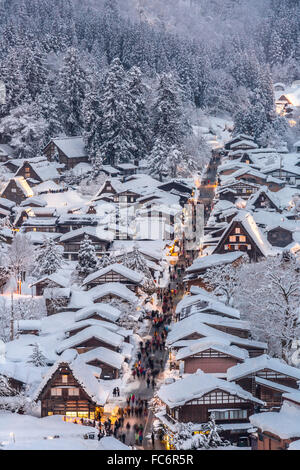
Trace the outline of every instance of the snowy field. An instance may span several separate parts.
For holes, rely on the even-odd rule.
[[[63,422],[61,417],[57,416],[46,417],[42,419],[26,415],[20,415],[7,412],[0,412],[0,449],[11,450],[129,450],[129,447],[112,437],[103,438],[99,443],[96,435],[95,440],[84,440],[84,434],[94,432],[96,428]],[[59,436],[59,438],[54,438],[54,436]]]

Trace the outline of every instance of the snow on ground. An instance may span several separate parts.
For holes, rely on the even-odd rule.
[[[77,207],[78,208],[83,206],[91,199],[87,196],[82,196],[79,192],[75,190],[70,189],[66,192],[58,193],[53,193],[43,194],[43,198],[47,203],[47,205],[51,206],[56,207],[58,212],[65,212],[69,209]]]
[[[20,415],[7,412],[0,412],[0,449],[11,450],[130,450],[130,448],[112,437],[105,437],[99,443],[97,439],[97,431],[94,427],[83,426],[76,424],[64,422],[60,416],[53,416],[42,418],[38,418],[27,415]],[[96,433],[95,440],[85,440],[83,436],[88,433]],[[60,436],[55,439],[54,436]]]

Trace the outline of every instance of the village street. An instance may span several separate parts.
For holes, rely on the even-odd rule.
[[[146,376],[140,375],[138,378],[135,373],[134,383],[130,390],[127,400],[131,399],[129,403],[131,408],[130,415],[125,411],[124,420],[121,427],[117,431],[115,435],[120,440],[125,437],[125,444],[144,450],[159,449],[165,449],[164,445],[156,435],[155,438],[154,447],[151,438],[153,428],[153,424],[156,418],[153,413],[149,408],[149,404],[157,389],[164,381],[166,368],[169,367],[168,360],[168,348],[161,345],[152,347],[152,352],[150,356],[153,362],[153,373],[151,376],[151,380],[147,385]],[[184,293],[182,286],[182,279],[187,265],[187,261],[182,254],[178,258],[176,266],[171,268],[170,275],[170,282],[168,288],[162,296],[162,300],[157,305],[160,316],[163,320],[160,326],[155,326],[155,320],[150,322],[152,323],[147,335],[143,338],[143,346],[153,338],[153,344],[156,336],[160,336],[163,332],[171,319],[175,321],[175,312],[177,303],[180,301]],[[142,429],[143,437],[142,443],[136,440],[136,427]],[[141,355],[141,366],[145,368],[148,363],[146,355]],[[139,415],[137,402],[142,404],[142,411]],[[145,401],[147,401],[147,410],[145,413]],[[134,402],[132,402],[132,396],[134,396]]]

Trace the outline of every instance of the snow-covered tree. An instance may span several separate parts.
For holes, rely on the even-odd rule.
[[[71,47],[67,52],[64,58],[64,63],[60,72],[58,85],[60,94],[60,109],[63,117],[63,121],[67,135],[75,136],[81,133],[83,126],[83,115],[82,117],[83,104],[86,96],[87,80],[87,74],[80,61],[79,54],[75,48]]]
[[[10,114],[3,118],[0,123],[0,134],[2,139],[7,141],[12,147],[20,158],[26,158],[36,156],[36,155],[40,148],[42,143],[43,137],[47,128],[47,124],[43,117],[38,116],[38,109],[36,105],[32,103],[24,103],[11,110]]]
[[[95,248],[87,234],[81,244],[78,254],[78,262],[76,268],[77,272],[82,276],[86,276],[91,273],[97,270],[98,264],[98,258],[96,254]]]
[[[131,269],[144,275],[143,290],[150,293],[155,290],[155,284],[150,270],[147,264],[147,260],[146,259],[139,250],[137,245],[134,245],[132,253],[124,253],[124,254],[121,260],[121,263],[130,269]]]
[[[112,62],[108,70],[105,81],[101,99],[101,110],[102,114],[101,127],[101,137],[102,143],[100,147],[102,158],[105,162],[113,165],[119,162],[127,162],[133,160],[137,149],[133,139],[132,130],[132,124],[135,117],[134,110],[132,106],[132,100],[130,100],[129,85],[126,73],[121,63],[120,59],[116,58]]]
[[[298,266],[294,257],[288,256],[284,255],[266,259],[254,264],[244,264],[240,270],[239,275],[241,280],[239,289],[235,295],[235,303],[241,311],[242,317],[248,320],[251,325],[252,337],[268,343],[270,354],[282,358],[289,363],[291,359],[291,351],[294,340],[298,339],[300,330],[298,320],[299,315],[300,293],[300,278]]]
[[[219,433],[221,429],[215,422],[213,415],[207,423],[203,424],[199,433],[194,432],[195,427],[193,423],[177,423],[175,432],[168,431],[170,443],[174,448],[176,450],[192,450],[203,449],[207,450],[219,447],[224,447],[230,445],[229,441],[225,441],[220,437]]]
[[[232,304],[234,296],[239,288],[240,283],[240,279],[239,268],[231,264],[226,264],[218,266],[207,269],[205,273],[202,278],[203,282],[206,284],[208,288],[212,289],[213,293],[216,295],[224,296],[226,304],[228,305]],[[247,262],[249,256],[245,255],[242,261]]]
[[[114,264],[115,260],[111,257],[106,254],[103,254],[99,260],[98,265],[98,269],[100,269],[107,268],[105,267],[112,265],[110,264]]]
[[[14,390],[12,388],[9,384],[7,377],[4,376],[0,374],[0,397],[10,396],[14,394]]]
[[[10,269],[10,273],[14,276],[16,280],[20,281],[23,274],[29,271],[34,262],[34,258],[35,254],[33,245],[26,234],[18,233],[14,237],[13,241],[8,250],[7,257],[7,265]]]
[[[38,343],[35,343],[33,347],[33,351],[31,356],[29,358],[28,363],[32,364],[36,367],[45,367],[47,364],[47,360],[42,351]]]
[[[103,158],[100,149],[102,141],[101,133],[102,129],[102,111],[99,92],[99,84],[93,83],[92,88],[87,91],[86,98],[84,104],[84,139],[89,158],[92,164],[93,170],[92,178],[98,175],[102,168]]]
[[[63,251],[61,246],[55,243],[54,239],[47,238],[42,246],[38,251],[35,263],[36,267],[34,271],[34,274],[39,277],[46,275],[50,275],[54,273],[61,268],[63,261]]]

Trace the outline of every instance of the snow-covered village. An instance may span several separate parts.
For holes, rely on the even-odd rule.
[[[35,450],[71,450],[108,451],[139,455],[139,451],[166,452],[204,450],[237,451],[300,450],[300,4],[293,0],[176,0],[0,0],[0,451]]]

